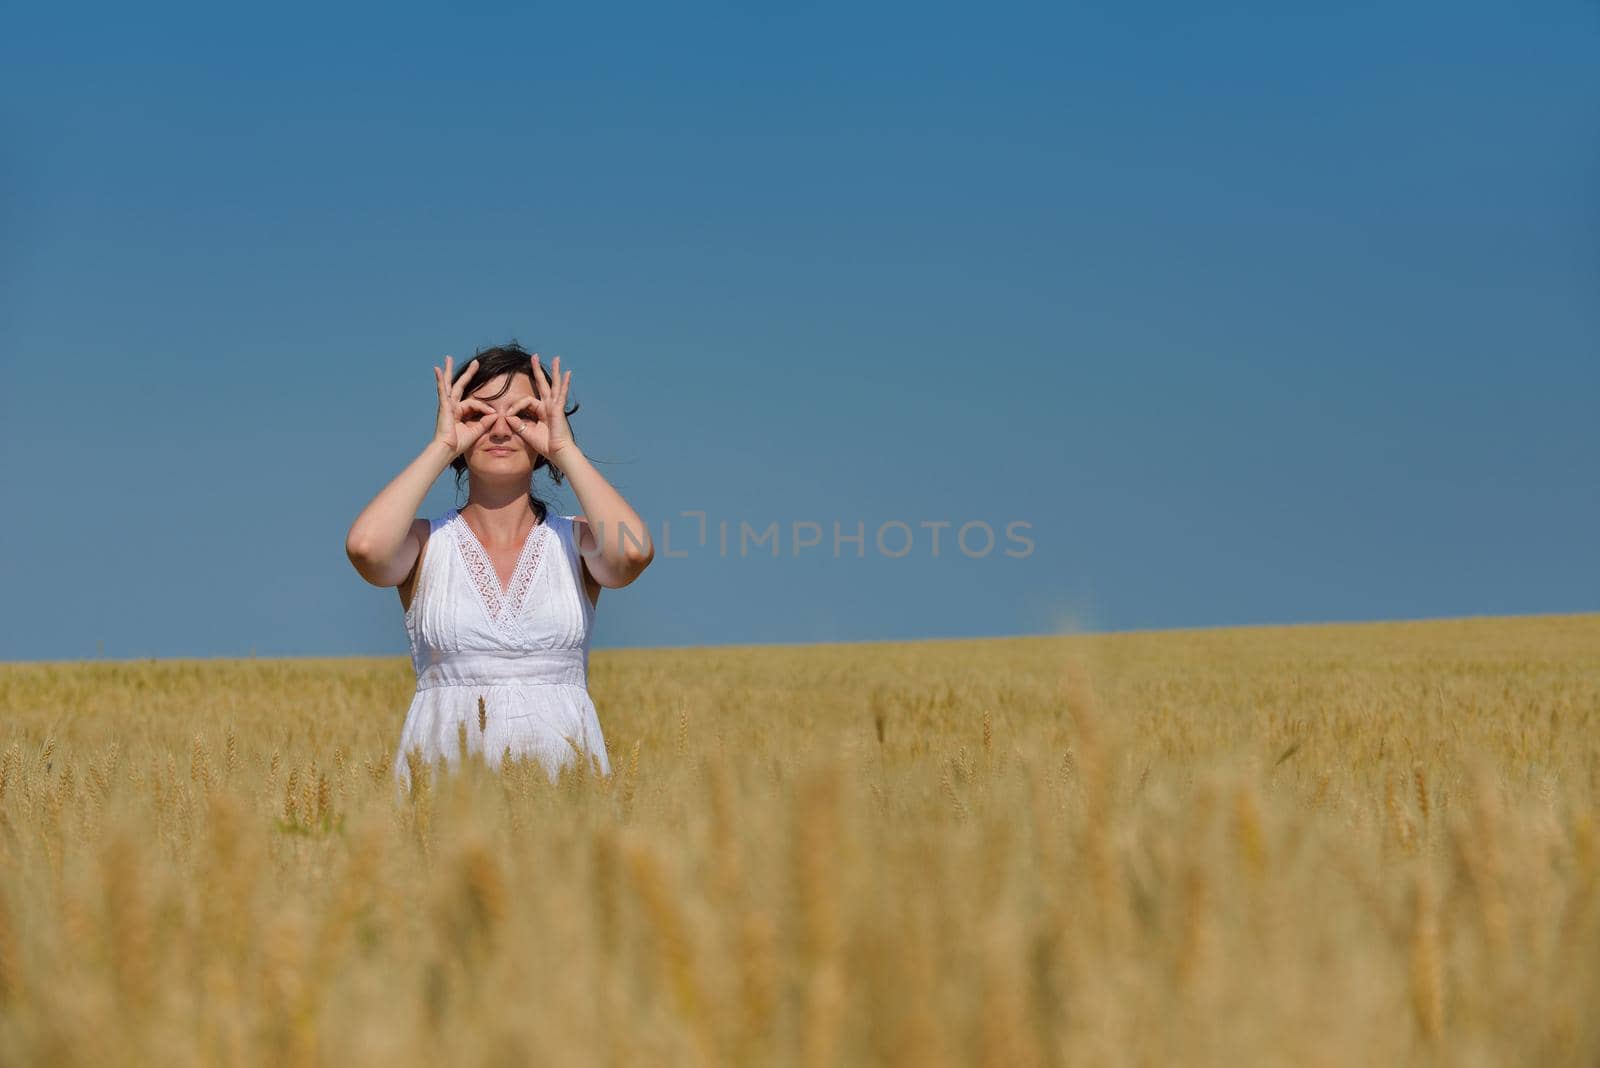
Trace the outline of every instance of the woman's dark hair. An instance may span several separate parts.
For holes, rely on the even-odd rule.
[[[488,382],[502,375],[507,375],[507,381],[499,392],[483,399],[497,399],[510,389],[511,375],[524,374],[532,378],[531,363],[533,355],[513,339],[507,343],[479,350],[473,355],[479,364],[461,395],[468,396]],[[545,458],[536,454],[533,473],[545,466],[552,481],[559,486],[564,480],[562,473],[547,463]],[[464,457],[458,456],[451,463],[458,492],[469,467]],[[541,523],[547,519],[548,505],[532,491],[531,482],[529,496],[535,513]],[[466,360],[456,370],[451,384],[461,379],[472,360]],[[574,401],[564,412],[569,418],[580,408]],[[540,365],[547,381],[552,381],[549,370],[541,361]]]

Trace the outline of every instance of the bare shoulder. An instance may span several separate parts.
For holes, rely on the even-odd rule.
[[[411,571],[397,587],[403,611],[408,611],[415,588],[416,580],[421,571],[430,538],[431,522],[427,517],[419,517],[413,521],[408,536],[416,541],[419,547],[416,560]]]

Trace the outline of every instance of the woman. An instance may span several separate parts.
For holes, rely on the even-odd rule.
[[[346,553],[360,574],[373,585],[398,587],[418,685],[404,724],[393,771],[409,790],[410,759],[454,761],[459,752],[459,729],[464,724],[469,749],[497,767],[504,753],[536,757],[554,782],[562,767],[580,758],[611,774],[604,738],[586,685],[590,637],[599,591],[631,584],[653,559],[653,545],[641,518],[581,453],[570,432],[566,402],[572,376],[555,357],[548,378],[537,356],[512,343],[484,350],[457,374],[448,355],[435,373],[439,404],[435,434],[425,449],[364,508],[348,532]],[[447,466],[469,479],[468,502],[434,519],[414,518],[431,486]],[[570,480],[583,514],[554,516],[531,489],[532,476],[543,466],[557,484]]]

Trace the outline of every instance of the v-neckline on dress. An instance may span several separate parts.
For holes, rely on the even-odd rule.
[[[458,522],[466,537],[455,539],[467,569],[469,582],[477,592],[487,617],[496,625],[507,626],[520,614],[543,556],[542,548],[549,525],[548,518],[535,524],[526,535],[508,583],[502,587],[491,557],[458,509],[452,509],[454,521]]]

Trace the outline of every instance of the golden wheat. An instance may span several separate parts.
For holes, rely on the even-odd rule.
[[[557,783],[529,758],[434,769],[406,754],[413,790],[396,792],[392,747],[414,682],[406,659],[0,665],[0,1064],[441,1062],[752,1065],[1494,1064],[1593,1065],[1600,1054],[1600,729],[1600,616],[1576,616],[814,647],[596,652],[590,685],[615,753],[612,776],[574,745]],[[481,757],[485,708],[461,723],[459,752]]]

